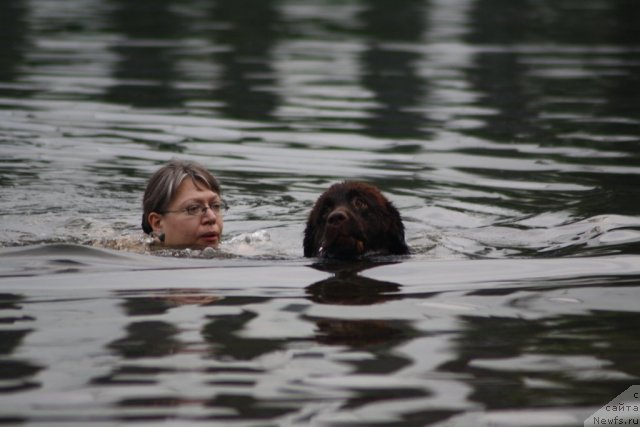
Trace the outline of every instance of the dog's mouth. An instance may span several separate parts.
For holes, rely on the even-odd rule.
[[[365,241],[357,237],[341,234],[335,234],[329,236],[325,235],[318,252],[321,257],[345,259],[354,259],[364,254],[366,250]]]

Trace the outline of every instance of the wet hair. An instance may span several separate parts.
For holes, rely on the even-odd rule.
[[[147,234],[151,234],[153,230],[148,219],[149,214],[153,212],[162,213],[167,210],[170,203],[174,197],[178,188],[186,178],[190,178],[197,187],[203,186],[221,196],[221,190],[218,182],[214,176],[205,168],[201,165],[195,162],[176,160],[171,160],[152,175],[147,184],[143,199],[142,229]]]

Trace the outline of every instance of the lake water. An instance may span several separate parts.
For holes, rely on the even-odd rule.
[[[258,426],[581,426],[587,417],[640,379],[640,31],[640,2],[633,0],[306,0],[2,0],[0,10],[0,424],[36,426],[197,425]],[[150,174],[172,157],[200,161],[219,178],[231,208],[225,216],[225,240],[219,252],[145,254],[114,247],[123,240],[140,238],[141,195]],[[329,185],[346,178],[376,183],[403,213],[411,256],[329,264],[302,257],[302,231],[314,199]]]

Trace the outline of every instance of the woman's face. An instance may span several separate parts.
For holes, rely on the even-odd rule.
[[[165,233],[164,244],[171,247],[187,247],[191,248],[218,247],[222,233],[223,225],[222,209],[217,211],[210,208],[203,212],[199,207],[220,205],[222,201],[219,195],[200,183],[196,184],[192,179],[185,179],[181,184],[165,212],[161,214],[153,211],[149,216],[149,222],[155,233]]]

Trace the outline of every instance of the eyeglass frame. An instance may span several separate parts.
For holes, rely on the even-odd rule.
[[[227,202],[223,200],[215,202],[211,204],[207,203],[206,204],[196,203],[185,208],[180,209],[176,210],[166,210],[159,212],[160,214],[173,213],[184,213],[190,217],[195,217],[198,215],[203,216],[210,209],[213,213],[217,215],[224,211],[226,212],[229,208]],[[197,206],[198,210],[193,213],[190,213],[189,210],[196,207]]]

